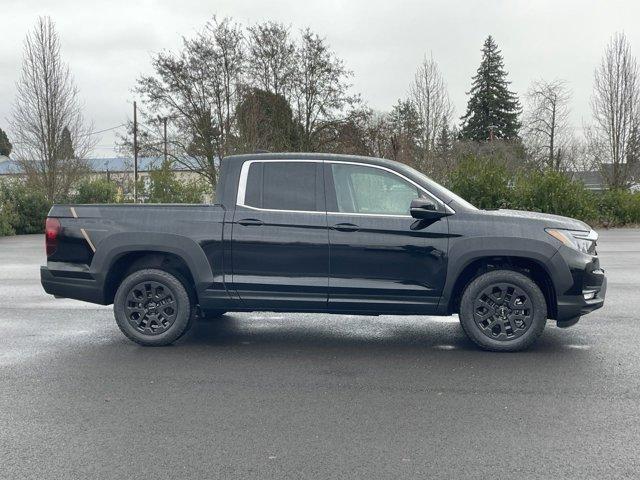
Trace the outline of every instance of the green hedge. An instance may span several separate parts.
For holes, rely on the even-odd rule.
[[[597,195],[586,189],[582,183],[572,181],[568,176],[559,172],[551,171],[547,172],[531,172],[520,175],[515,182],[515,187],[511,190],[512,202],[512,207],[517,209],[557,214],[569,217],[592,221],[597,218],[596,199]]]
[[[19,181],[0,182],[0,235],[26,234],[43,233],[46,216],[51,206],[43,194]],[[85,181],[78,186],[77,193],[68,200],[73,203],[109,203],[115,201],[117,190],[116,185],[101,179],[90,181]]]
[[[15,217],[15,212],[12,204],[3,201],[0,205],[0,236],[7,236],[16,234],[13,225]]]
[[[626,190],[613,190],[604,192],[597,197],[597,216],[595,217],[597,222],[606,226],[614,226],[640,223],[640,192],[632,193]]]
[[[640,192],[635,193],[625,190],[594,192],[587,190],[582,183],[573,180],[564,173],[515,170],[492,158],[469,156],[459,163],[446,182],[449,188],[480,208],[510,208],[551,213],[581,219],[594,226],[602,225],[608,227],[640,224]],[[16,234],[41,233],[50,205],[43,195],[19,182],[0,183],[0,236]],[[200,203],[208,187],[198,180],[178,181],[166,163],[151,174],[147,192],[148,202],[179,203]],[[103,178],[81,182],[76,189],[76,194],[69,200],[74,203],[113,203],[119,200],[117,186]]]
[[[179,179],[172,170],[172,163],[169,161],[163,161],[159,167],[152,169],[149,173],[149,182],[147,187],[143,190],[147,197],[147,203],[202,203],[204,195],[209,188],[207,184],[199,179]]]
[[[19,234],[42,233],[46,216],[51,206],[46,200],[44,196],[36,190],[27,186],[21,180],[0,182],[0,236]],[[168,163],[151,172],[148,188],[144,188],[144,182],[140,181],[139,190],[148,203],[202,203],[205,194],[209,189],[206,183],[197,179],[190,179],[186,181],[178,179]],[[100,203],[115,203],[122,200],[122,196],[115,183],[103,178],[85,179],[76,185],[75,193],[68,198],[69,203],[87,204]]]
[[[118,196],[118,188],[116,184],[106,179],[98,178],[91,180],[85,180],[79,183],[76,194],[73,198],[73,203],[82,204],[107,203],[116,203]]]
[[[3,212],[0,216],[4,217],[5,231],[7,223],[9,226],[8,232],[12,230],[15,234],[24,234],[41,233],[44,228],[44,224],[46,216],[50,208],[50,205],[43,194],[19,182],[0,183],[0,203]]]
[[[508,208],[556,214],[580,219],[593,225],[618,226],[640,223],[640,192],[633,193],[627,190],[614,190],[599,192],[590,191],[580,182],[572,180],[567,174],[552,171],[546,172],[521,170],[513,171],[506,168],[504,164],[490,158],[469,157],[463,160],[450,175],[448,185],[450,189],[480,208]]]
[[[471,156],[461,161],[457,168],[450,174],[448,184],[450,189],[477,207],[483,209],[506,208],[511,206],[510,176],[505,165],[493,159],[481,159]]]

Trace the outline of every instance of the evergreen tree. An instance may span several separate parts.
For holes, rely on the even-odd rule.
[[[396,135],[403,135],[415,145],[417,145],[421,131],[420,117],[414,104],[409,100],[398,100],[398,102],[393,108],[390,114],[390,122]]]
[[[416,161],[419,160],[418,148],[418,144],[421,132],[419,115],[415,106],[410,100],[399,100],[392,110],[389,119],[392,131],[392,135],[391,142],[393,159],[420,169],[422,165],[418,165]]]
[[[521,125],[518,118],[522,110],[515,94],[508,89],[510,82],[506,80],[507,73],[504,69],[504,65],[502,55],[493,38],[489,36],[484,43],[482,51],[482,60],[476,74],[473,78],[466,114],[461,118],[462,122],[461,138],[484,142],[492,136],[497,139],[514,139],[518,137],[518,131]]]
[[[437,136],[436,141],[436,152],[440,155],[446,154],[452,147],[452,143],[453,137],[451,130],[446,122],[443,122],[442,126]]]
[[[0,130],[0,155],[5,156],[9,156],[11,152],[13,147],[8,138],[5,132],[1,129]]]
[[[240,150],[248,152],[259,150],[267,150],[273,152],[294,151],[298,148],[299,127],[293,119],[293,112],[285,96],[256,88],[252,88],[245,92],[240,103],[237,107],[238,141]]]
[[[75,159],[75,154],[73,146],[70,132],[68,128],[64,127],[62,131],[61,137],[57,149],[57,160],[68,160]]]
[[[628,166],[635,166],[640,164],[640,127],[636,124],[631,130],[629,139],[627,143],[626,154],[626,159]]]

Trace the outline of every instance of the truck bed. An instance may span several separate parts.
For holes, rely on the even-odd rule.
[[[88,205],[53,205],[47,217],[61,222],[55,250],[48,258],[45,275],[48,280],[44,289],[55,295],[106,304],[112,301],[106,274],[112,271],[114,262],[118,262],[125,252],[153,252],[172,253],[186,259],[202,277],[204,283],[213,282],[214,271],[222,271],[223,251],[222,246],[225,209],[217,204],[122,204]],[[199,285],[205,290],[212,285]]]

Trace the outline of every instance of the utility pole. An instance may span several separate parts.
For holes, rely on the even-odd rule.
[[[135,100],[133,103],[133,139],[134,161],[134,203],[138,203],[138,194],[137,190],[138,178],[138,156],[137,133],[137,105]]]

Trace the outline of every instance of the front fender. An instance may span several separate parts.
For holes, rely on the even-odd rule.
[[[506,257],[524,259],[534,262],[544,269],[551,279],[556,293],[564,291],[572,285],[573,281],[569,270],[557,253],[557,248],[549,243],[536,239],[516,237],[467,237],[451,238],[449,252],[449,260],[445,285],[438,309],[443,313],[447,311],[457,280],[464,270],[475,261],[487,258]]]

